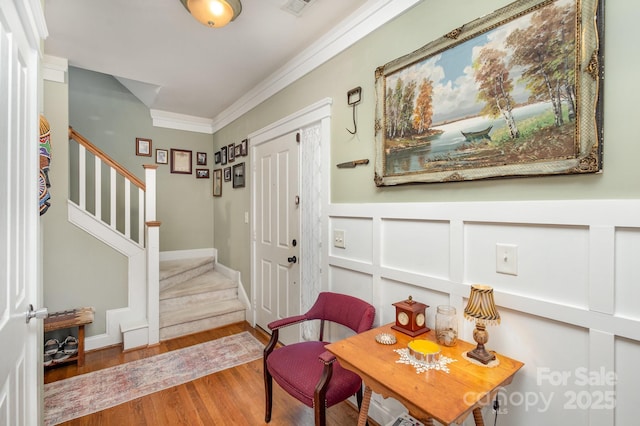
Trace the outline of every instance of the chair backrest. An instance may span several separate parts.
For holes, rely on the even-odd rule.
[[[375,316],[375,308],[367,302],[352,296],[337,293],[327,292],[321,292],[314,304],[304,316],[308,319],[315,319],[326,320],[343,325],[358,333],[371,329]]]

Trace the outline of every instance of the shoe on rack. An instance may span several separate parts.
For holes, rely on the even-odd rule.
[[[45,342],[44,349],[44,351],[45,355],[49,355],[51,356],[55,354],[59,351],[60,347],[60,342],[56,339],[50,339]]]
[[[64,341],[61,346],[62,346],[62,351],[66,354],[73,355],[77,353],[78,351],[78,340],[76,337],[72,336],[68,336]]]
[[[43,363],[45,367],[51,365],[53,361],[52,355],[46,354],[45,353]]]
[[[53,354],[53,363],[60,363],[70,358],[70,354],[67,354],[62,351],[58,351],[54,356]]]

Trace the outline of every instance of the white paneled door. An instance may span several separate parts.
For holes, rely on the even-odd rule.
[[[38,320],[26,321],[30,303],[37,306],[41,295],[38,290],[39,274],[38,152],[39,125],[38,116],[38,68],[40,39],[46,31],[40,3],[29,0],[0,0],[0,340],[2,347],[0,358],[0,425],[37,425],[40,421],[40,383],[42,366],[38,363],[42,323]]]
[[[300,313],[300,238],[305,237],[300,235],[299,171],[299,136],[296,131],[275,138],[256,147],[254,153],[255,174],[255,244],[254,269],[256,284],[256,323],[266,331],[269,322]],[[300,335],[299,326],[284,328],[280,333],[280,342],[290,343],[299,341]]]

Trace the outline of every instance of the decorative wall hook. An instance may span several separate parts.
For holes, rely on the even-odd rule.
[[[352,105],[353,115],[354,131],[346,129],[350,134],[355,135],[357,132],[357,127],[355,113],[355,105],[361,101],[361,87],[359,86],[355,88],[348,91],[347,96],[348,105]]]

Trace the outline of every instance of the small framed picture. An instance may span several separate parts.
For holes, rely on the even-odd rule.
[[[210,178],[209,169],[196,169],[196,178],[200,179],[201,178],[208,179]]]
[[[245,185],[245,163],[243,162],[233,166],[233,188],[237,188],[246,186]]]
[[[214,155],[214,160],[215,164],[220,164],[221,162],[221,153],[220,151],[216,151]]]
[[[171,149],[171,159],[170,169],[171,173],[188,174],[192,174],[192,151],[188,150],[175,149]]]
[[[235,157],[240,157],[242,155],[241,152],[241,146],[240,144],[236,144],[235,147]]]
[[[248,152],[248,141],[249,140],[245,139],[241,142],[241,155],[243,156],[247,156]]]
[[[227,147],[225,146],[224,145],[221,149],[220,154],[221,152],[221,164],[223,165],[227,164]]]
[[[156,157],[155,162],[158,164],[168,164],[168,151],[164,149],[156,149]]]
[[[207,163],[207,153],[203,152],[197,152],[197,165],[206,165]]]
[[[231,167],[226,167],[224,170],[224,181],[227,182],[231,181]]]
[[[233,143],[228,145],[228,162],[234,162],[235,158],[235,152],[234,145]]]
[[[213,172],[213,196],[218,196],[218,197],[222,195],[222,169],[215,169]]]
[[[136,138],[136,155],[139,156],[146,156],[151,157],[152,155],[152,141],[151,139],[141,138]]]

